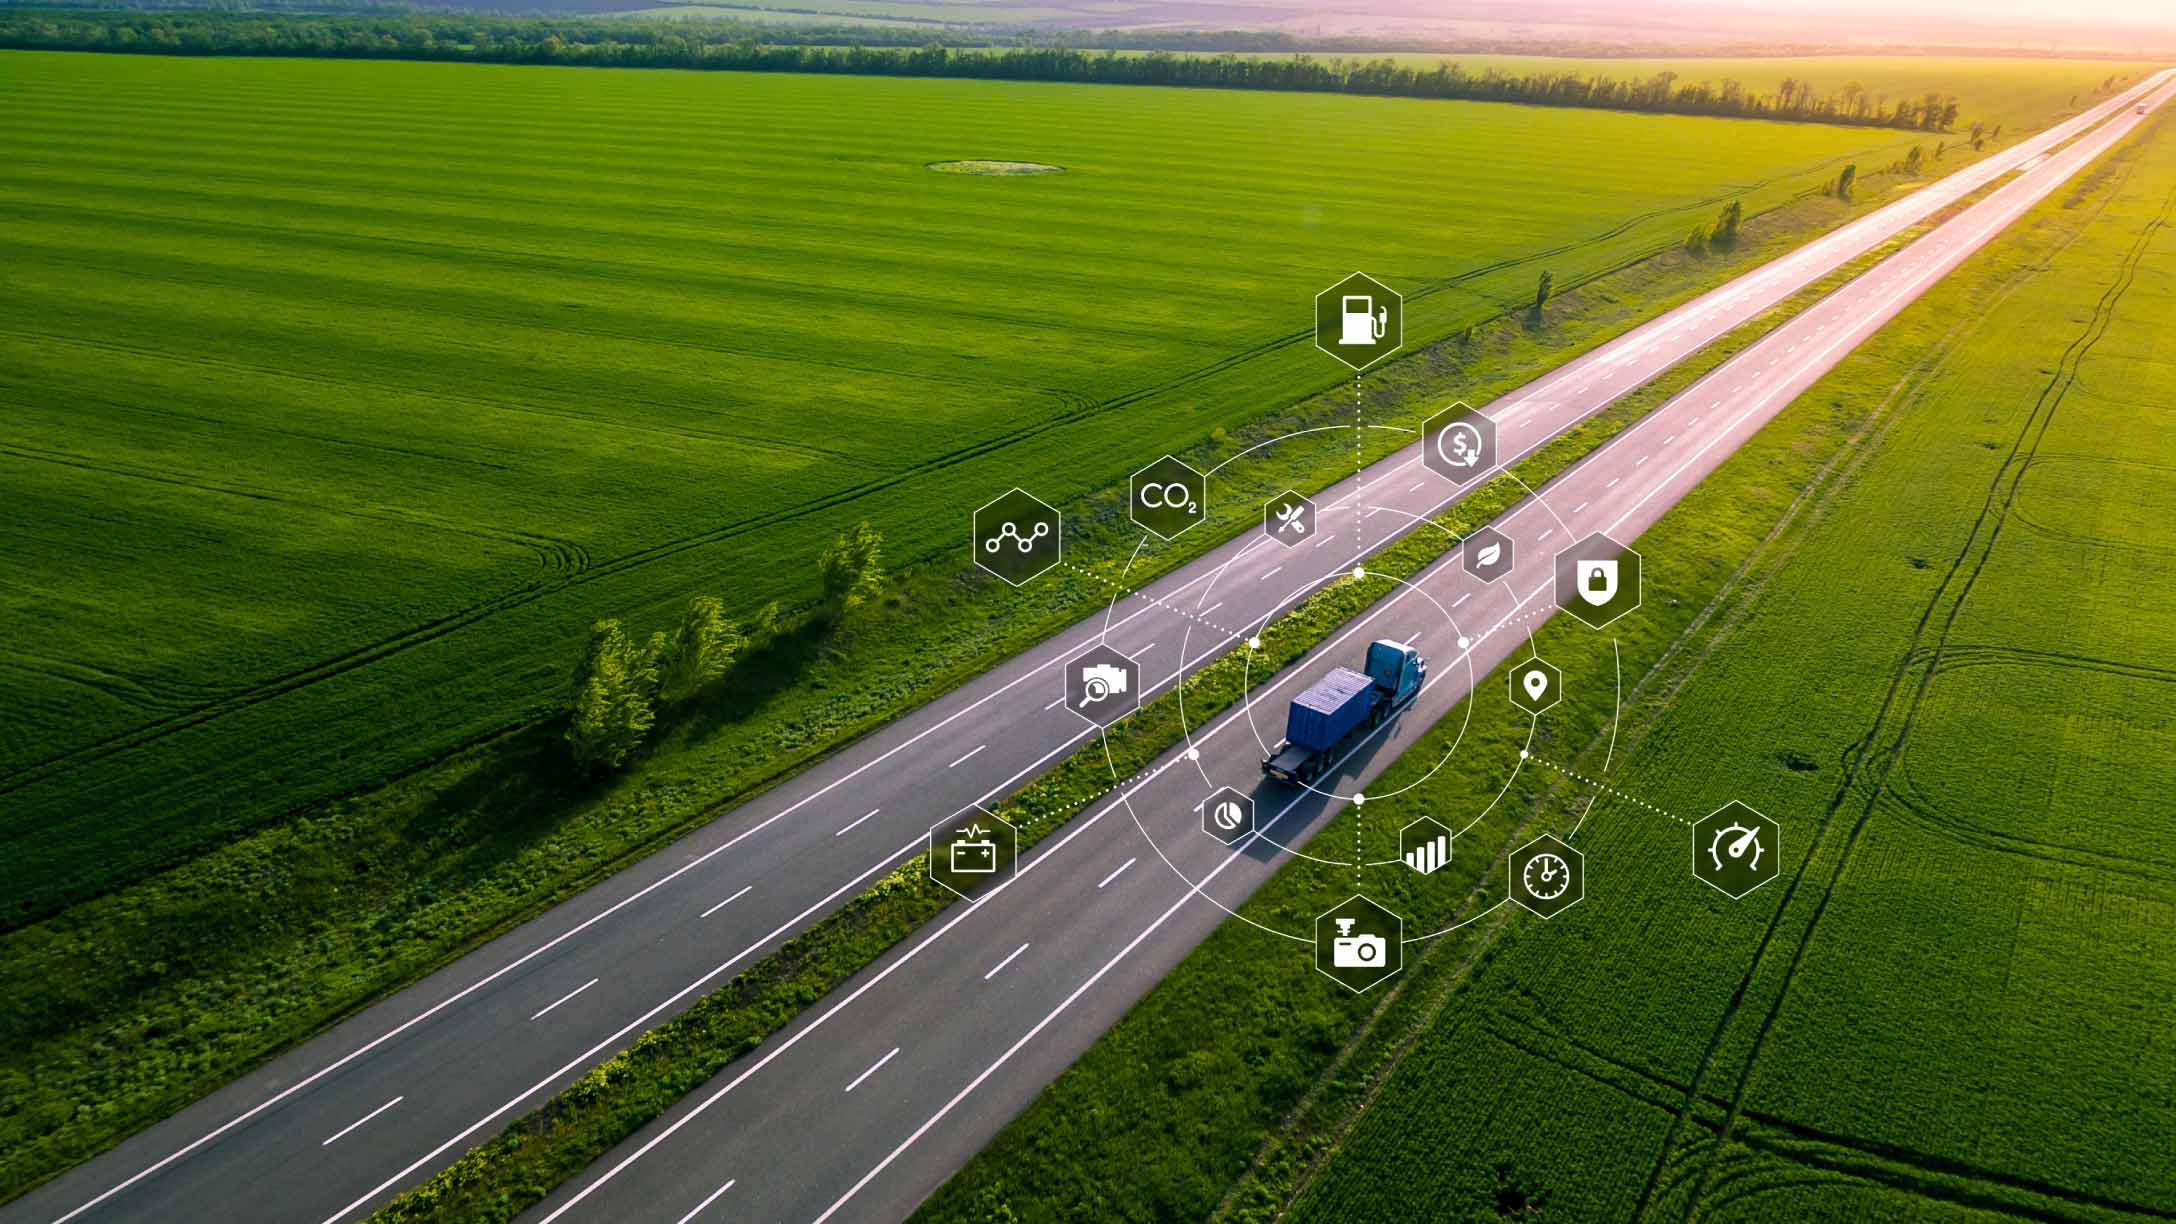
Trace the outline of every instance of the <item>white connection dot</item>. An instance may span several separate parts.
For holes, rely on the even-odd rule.
[[[1195,747],[1190,747],[1187,751],[1186,756],[1191,761],[1198,761],[1200,758],[1200,750]]]
[[[1367,575],[1364,566],[1355,566],[1352,574],[1355,579],[1365,579]]]
[[[1353,801],[1355,805],[1363,805],[1366,801],[1366,797],[1364,793],[1356,793]]]
[[[1259,650],[1261,647],[1261,640],[1259,636],[1250,636],[1247,640],[1246,644],[1248,649],[1253,650]]]
[[[1458,648],[1463,649],[1467,648],[1470,644],[1470,639],[1462,635],[1457,640],[1457,644]]]
[[[1519,753],[1520,760],[1528,759],[1529,755],[1529,750],[1522,748]]]

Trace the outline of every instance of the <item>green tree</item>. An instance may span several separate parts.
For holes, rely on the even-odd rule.
[[[1908,153],[1903,164],[1905,170],[1910,173],[1917,173],[1926,161],[1925,152],[1922,146],[1915,145]]]
[[[1684,242],[1684,248],[1687,252],[1697,255],[1703,255],[1707,253],[1709,248],[1710,238],[1708,230],[1702,226],[1695,226],[1687,236]]]
[[[1544,269],[1539,275],[1536,292],[1530,314],[1537,320],[1541,317],[1543,310],[1553,291],[1553,272]]]
[[[849,612],[867,603],[880,593],[883,581],[881,565],[882,536],[866,520],[842,535],[820,556],[819,567],[825,601],[836,613]]]
[[[1739,235],[1740,226],[1742,219],[1742,202],[1733,198],[1722,210],[1712,232],[1712,240],[1715,245],[1726,248],[1735,244]]]
[[[577,675],[573,707],[567,738],[575,762],[593,773],[618,769],[641,743],[654,722],[653,695],[658,677],[655,662],[647,653],[635,650],[617,620],[602,620],[593,625],[590,648]]]
[[[1857,171],[1855,163],[1846,165],[1839,174],[1836,184],[1836,196],[1848,202],[1851,198],[1851,193],[1855,180]]]
[[[737,625],[725,616],[720,598],[706,595],[691,599],[679,628],[661,644],[657,657],[658,688],[663,701],[682,701],[706,684],[725,674],[748,640]]]

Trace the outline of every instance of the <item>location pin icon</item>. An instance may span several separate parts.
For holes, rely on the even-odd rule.
[[[1521,682],[1530,699],[1538,701],[1550,685],[1547,675],[1539,669],[1532,669],[1525,674]]]

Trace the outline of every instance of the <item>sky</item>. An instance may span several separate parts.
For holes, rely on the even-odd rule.
[[[1713,8],[1785,18],[1847,13],[1868,13],[1890,18],[1951,19],[1970,25],[2117,25],[2138,28],[2176,30],[2176,0],[1679,0],[1686,8]]]

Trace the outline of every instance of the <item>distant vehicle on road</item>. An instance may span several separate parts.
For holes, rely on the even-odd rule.
[[[1340,665],[1291,701],[1285,737],[1262,763],[1263,772],[1270,777],[1302,785],[1311,783],[1359,728],[1378,726],[1415,699],[1427,670],[1427,660],[1409,645],[1385,639],[1369,644],[1363,673]]]
[[[2146,105],[2142,103],[2136,107],[2136,113],[2142,115],[2146,114],[2148,109]]]

